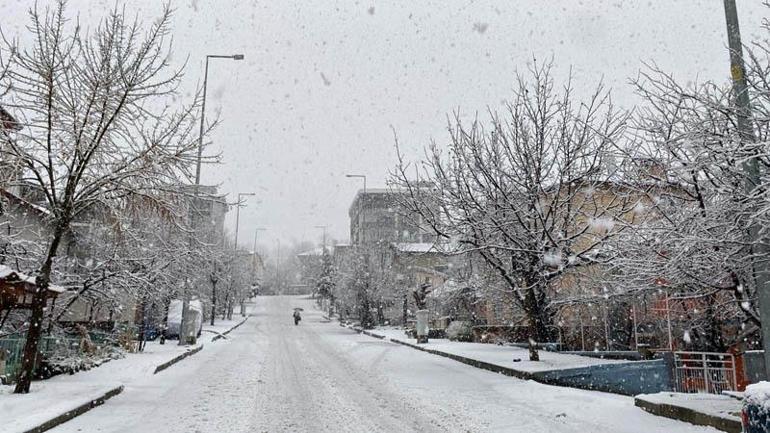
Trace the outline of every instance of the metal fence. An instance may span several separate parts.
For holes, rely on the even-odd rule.
[[[21,367],[24,347],[26,339],[22,338],[4,338],[0,340],[0,350],[4,351],[5,355],[5,372],[2,374],[12,381],[15,379]],[[58,356],[71,356],[79,353],[79,346],[80,340],[76,338],[48,337],[42,337],[37,351],[45,357]]]
[[[22,354],[25,341],[24,339],[14,338],[6,338],[4,339],[0,339],[0,351],[4,351],[5,365],[3,375],[11,379],[15,378],[21,365]]]
[[[735,357],[731,354],[727,353],[699,352],[674,352],[675,370],[675,384],[677,392],[692,393],[705,393],[720,394],[725,390],[737,390]]]

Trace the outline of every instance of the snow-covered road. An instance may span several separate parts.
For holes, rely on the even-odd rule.
[[[260,297],[251,320],[232,333],[232,339],[210,343],[197,355],[158,375],[126,387],[124,393],[98,408],[54,430],[58,432],[436,432],[664,432],[669,433],[715,431],[650,415],[633,406],[632,398],[608,394],[555,387],[506,377],[391,343],[360,335],[323,320],[321,314],[313,310],[310,301],[294,297]],[[292,325],[291,311],[294,306],[304,306],[303,320],[299,326]]]

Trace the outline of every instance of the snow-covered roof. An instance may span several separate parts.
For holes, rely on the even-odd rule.
[[[18,121],[7,111],[4,107],[0,106],[0,126],[2,129],[11,130],[17,131],[22,129],[22,127]]]
[[[322,256],[323,254],[323,247],[319,247],[314,249],[302,252],[296,255],[299,257],[318,256]],[[334,250],[334,246],[327,246],[326,249],[328,250],[329,254],[332,254]]]
[[[37,204],[32,203],[5,189],[0,187],[0,194],[13,201],[25,207],[29,208],[42,215],[47,216],[51,214],[50,210],[44,207]]]
[[[393,243],[394,248],[395,248],[400,252],[421,253],[436,252],[440,252],[436,247],[435,243]]]
[[[360,200],[365,196],[384,195],[389,195],[393,196],[404,195],[408,194],[409,191],[407,189],[395,188],[368,188],[364,191],[363,189],[358,190],[356,194],[353,199],[349,208],[349,215],[353,213],[354,209],[356,209]]]
[[[24,282],[31,285],[35,285],[36,281],[35,277],[16,271],[9,267],[4,265],[0,265],[0,280],[5,280],[11,282],[17,281]],[[62,293],[66,290],[63,287],[52,284],[50,284],[48,288],[49,291],[57,293]]]
[[[466,284],[462,284],[453,279],[448,279],[442,284],[434,288],[428,295],[428,297],[435,298],[439,298],[451,295],[462,289],[468,285]]]
[[[14,272],[10,267],[4,265],[0,265],[0,278],[5,278],[15,273]]]

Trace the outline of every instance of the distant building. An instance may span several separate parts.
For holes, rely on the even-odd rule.
[[[19,123],[10,113],[0,106],[0,187],[8,187],[11,183],[17,179],[20,171],[18,165],[14,161],[10,161],[7,155],[4,151],[6,147],[11,146],[14,133],[22,129]]]
[[[14,255],[12,250],[41,244],[51,236],[52,228],[45,199],[40,190],[29,184],[16,182],[11,189],[0,188],[0,225],[6,240],[0,239],[0,250],[9,256],[13,255],[20,272],[34,272],[39,264],[36,255],[21,251]],[[132,294],[120,293],[107,297],[98,294],[107,291],[103,289],[79,295],[72,291],[60,295],[56,307],[67,305],[67,312],[62,318],[61,322],[82,323],[111,323],[115,322],[134,323],[137,303]],[[166,198],[182,203],[182,212],[197,214],[196,230],[201,241],[214,245],[222,244],[224,236],[224,221],[228,206],[223,195],[218,194],[215,186],[200,186],[196,206],[192,207],[194,200],[192,186],[181,186],[178,192]],[[87,263],[92,260],[94,254],[92,242],[111,215],[108,208],[96,207],[80,215],[71,225],[70,230],[66,233],[59,250],[60,255],[76,259],[80,263]]]
[[[221,244],[224,237],[224,228],[225,216],[229,209],[224,195],[219,193],[216,186],[204,185],[198,186],[197,199],[194,185],[184,185],[180,189],[185,199],[191,221],[191,224],[199,235],[203,235],[201,240],[211,244]]]
[[[319,247],[314,249],[302,252],[296,255],[300,265],[300,284],[309,289],[310,293],[315,290],[316,283],[321,271],[323,263],[323,247]],[[330,257],[334,257],[335,246],[327,246],[326,249]]]
[[[349,209],[350,225],[350,240],[353,245],[365,244],[398,242],[409,243],[432,243],[436,237],[422,227],[422,222],[419,215],[409,215],[401,205],[401,201],[407,198],[406,191],[394,189],[368,189],[358,191]]]

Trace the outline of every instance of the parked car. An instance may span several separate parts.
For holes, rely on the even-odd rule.
[[[761,382],[747,386],[745,391],[741,415],[744,433],[770,433],[770,382]]]
[[[172,300],[169,305],[166,335],[169,338],[178,338],[182,314],[182,300]],[[196,331],[196,335],[200,336],[202,331],[203,319],[203,307],[200,300],[191,300],[189,303],[189,307],[190,313],[193,319],[194,327]]]
[[[151,325],[147,325],[144,329],[144,339],[147,341],[153,341],[159,337],[160,336],[160,332],[157,326]],[[141,333],[141,327],[140,325],[139,330]]]

